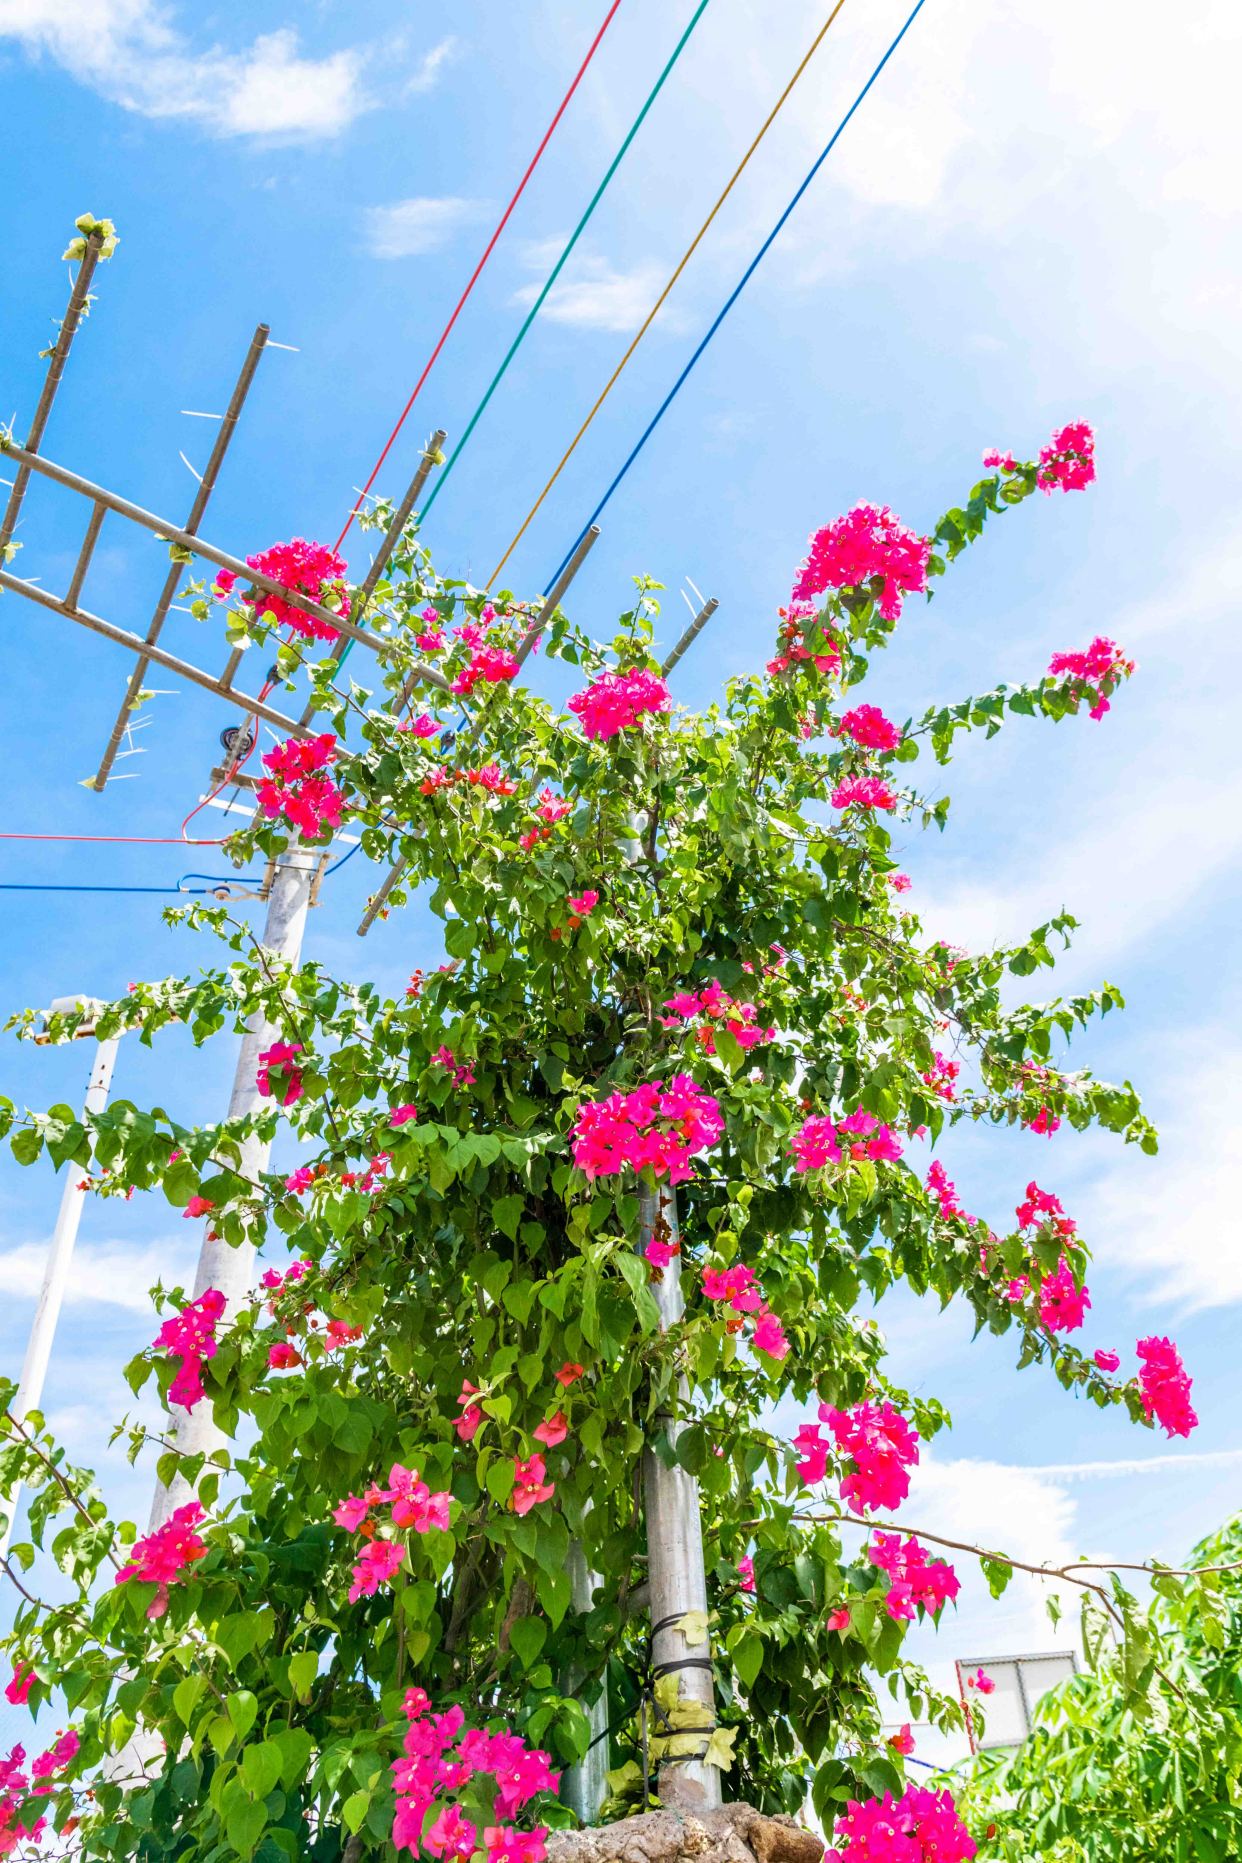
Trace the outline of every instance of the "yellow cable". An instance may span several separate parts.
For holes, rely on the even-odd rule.
[[[549,493],[665,302],[821,43],[846,1],[836,0],[836,4],[803,57],[688,248],[684,254],[583,422],[487,582],[489,589],[509,560]]]

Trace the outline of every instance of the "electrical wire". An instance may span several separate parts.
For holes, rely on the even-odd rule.
[[[621,0],[613,0],[608,11],[574,77],[457,302],[364,486],[360,492],[334,547],[338,551],[368,494],[462,310],[508,222],[621,4]]]
[[[760,247],[630,453],[589,516],[546,586],[544,594],[552,587],[590,527],[596,523],[747,284],[788,220],[922,9],[925,0],[918,1],[892,41],[771,231]]]
[[[845,0],[837,1],[790,78],[653,305],[489,578],[486,586],[490,588],[505,566],[666,301],[777,117],[843,7]]]
[[[711,0],[699,0],[697,7],[611,161],[606,171],[512,341],[500,364],[471,415],[463,432],[437,475],[429,495],[419,513],[420,524],[425,521],[492,398],[574,250],[581,236]],[[352,650],[354,643],[347,640],[338,665],[342,666]]]
[[[14,840],[48,842],[74,842],[117,845],[202,846],[216,847],[223,843],[218,839],[185,842],[181,837],[155,837],[75,834],[54,834],[30,832],[7,832],[0,832],[0,840]]]
[[[215,888],[195,888],[110,885],[66,884],[0,883],[0,891],[12,891],[50,893],[136,894],[174,896],[195,896],[214,892]]]

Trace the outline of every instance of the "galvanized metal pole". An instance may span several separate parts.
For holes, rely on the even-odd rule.
[[[40,1409],[48,1366],[86,1196],[80,1171],[70,1160],[17,1394],[11,1411],[20,1422],[30,1411]],[[85,1097],[86,1114],[97,1115],[106,1105],[120,1037],[99,1041]],[[7,1554],[20,1501],[20,1488],[15,1488],[2,1503],[7,1513],[0,1538],[0,1559]]]
[[[603,1687],[594,1703],[581,1702],[590,1730],[590,1744],[583,1758],[565,1770],[561,1795],[585,1827],[596,1824],[607,1792],[608,1748],[606,1736],[608,1725],[607,1690]],[[575,1612],[584,1615],[594,1607],[596,1592],[602,1581],[589,1567],[581,1543],[575,1540],[570,1543],[567,1560],[572,1589],[572,1606]],[[575,1677],[570,1680],[570,1693],[579,1686],[581,1678]]]
[[[687,1613],[700,1613],[705,1627],[708,1609],[697,1478],[675,1464],[670,1468],[650,1446],[643,1457],[643,1483],[650,1594],[651,1676],[676,1675],[681,1702],[699,1705],[703,1730],[700,1754],[663,1761],[657,1787],[662,1804],[679,1810],[701,1812],[721,1805],[721,1771],[702,1759],[716,1718],[710,1637],[691,1638],[678,1626]],[[672,1241],[679,1236],[676,1191],[663,1185],[657,1190],[643,1192],[640,1201],[641,1247],[666,1226]],[[679,1256],[675,1256],[652,1286],[663,1331],[678,1323],[684,1311]],[[681,1427],[670,1411],[657,1418],[675,1447]],[[683,1407],[688,1400],[688,1384],[683,1374],[677,1380],[677,1400]],[[658,1711],[651,1722],[657,1738],[661,1730]]]
[[[295,965],[300,957],[314,873],[323,851],[298,847],[289,850],[277,864],[269,893],[262,942],[267,949]],[[252,1286],[255,1250],[248,1243],[235,1248],[217,1238],[208,1219],[193,1287],[194,1299],[211,1287],[224,1294],[226,1323],[248,1299]],[[286,1032],[259,1014],[249,1024],[241,1044],[229,1107],[229,1118],[239,1118],[258,1111],[264,1103],[256,1082],[259,1053]],[[181,1455],[210,1454],[224,1441],[212,1418],[211,1406],[204,1398],[192,1410],[179,1413],[174,1433],[175,1446]],[[176,1508],[192,1498],[188,1485],[178,1476],[170,1485],[158,1484],[152,1506],[149,1531],[161,1526]],[[252,1136],[243,1145],[241,1169],[249,1177],[257,1177],[267,1166],[271,1144]]]

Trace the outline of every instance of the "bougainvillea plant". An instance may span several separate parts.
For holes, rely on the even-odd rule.
[[[173,914],[227,947],[219,969],[139,986],[98,1016],[99,1036],[180,1022],[199,1042],[261,1013],[277,1035],[261,1057],[262,1112],[204,1128],[118,1102],[93,1118],[2,1110],[16,1159],[89,1171],[100,1186],[151,1193],[263,1255],[253,1300],[236,1311],[163,1294],[174,1315],[127,1374],[176,1410],[209,1404],[224,1441],[214,1455],[179,1458],[166,1432],[130,1432],[192,1496],[151,1533],[112,1519],[95,1478],[70,1466],[37,1417],[4,1424],[0,1486],[30,1493],[29,1533],[9,1561],[19,1600],[8,1648],[23,1701],[62,1704],[80,1743],[34,1803],[19,1761],[9,1764],[0,1832],[49,1818],[97,1857],[330,1858],[402,1853],[539,1863],[548,1830],[574,1822],[557,1786],[588,1747],[590,1706],[604,1702],[613,1795],[604,1816],[642,1808],[645,1771],[695,1745],[675,1672],[649,1685],[643,1451],[698,1477],[717,1719],[706,1753],[734,1800],[797,1813],[808,1798],[845,1863],[975,1854],[950,1793],[905,1775],[906,1736],[884,1739],[879,1688],[948,1730],[962,1718],[903,1651],[909,1624],[948,1610],[960,1579],[917,1515],[919,1450],[947,1421],[939,1404],[893,1386],[871,1307],[898,1283],[970,1309],[1075,1396],[1184,1435],[1195,1421],[1177,1348],[1153,1337],[1124,1361],[1088,1337],[1087,1245],[1056,1195],[1056,1128],[1099,1125],[1150,1152],[1156,1143],[1133,1091],[1064,1065],[1064,1043],[1120,999],[1115,989],[1011,1009],[1002,986],[1047,968],[1075,922],[1064,914],[1007,949],[954,951],[919,919],[892,848],[895,829],[944,824],[948,801],[919,791],[915,764],[947,762],[958,732],[994,734],[1008,717],[1100,716],[1132,667],[1106,639],[1058,656],[1048,674],[898,723],[855,694],[903,613],[996,518],[1037,491],[1080,490],[1094,475],[1090,430],[1078,423],[1027,464],[1007,456],[927,536],[864,504],[814,537],[767,661],[700,714],[678,706],[655,657],[652,583],[604,647],[559,613],[544,619],[541,652],[575,669],[578,689],[562,712],[518,673],[532,608],[440,578],[411,528],[375,594],[384,688],[372,694],[319,664],[312,688],[330,731],[267,756],[259,820],[238,851],[280,853],[299,832],[322,847],[346,820],[372,861],[409,863],[388,909],[419,899],[440,929],[442,953],[397,994],[268,956],[222,905]],[[1035,1130],[1039,1181],[1015,1182],[1010,1209],[972,1215],[934,1153],[940,1133],[959,1120]],[[247,1176],[242,1141],[282,1129],[299,1161]],[[281,624],[281,607],[239,600],[231,626],[261,640]],[[302,543],[286,552],[320,586],[341,571]],[[573,1545],[595,1579],[591,1609],[574,1608]],[[655,1294],[679,1276],[685,1314],[664,1328]],[[806,1409],[794,1442],[771,1422],[782,1395]],[[304,633],[278,650],[291,682],[308,645]],[[994,1587],[1010,1574],[1002,1551],[979,1549]],[[650,1213],[675,1186],[680,1226]]]

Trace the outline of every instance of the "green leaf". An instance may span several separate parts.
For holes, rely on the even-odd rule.
[[[256,1718],[258,1707],[256,1696],[249,1690],[241,1689],[228,1696],[226,1700],[225,1707],[229,1720],[239,1740],[244,1741]]]
[[[533,1667],[545,1643],[547,1634],[547,1624],[542,1618],[520,1617],[511,1625],[510,1642],[526,1670]]]

